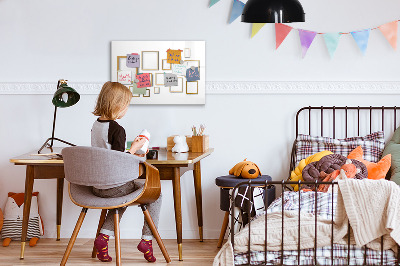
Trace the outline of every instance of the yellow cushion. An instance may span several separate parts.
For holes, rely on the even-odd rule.
[[[318,161],[323,157],[327,155],[333,154],[333,152],[326,150],[319,152],[308,157],[300,161],[298,165],[291,173],[290,180],[292,181],[296,181],[300,180],[303,181],[302,175],[302,171],[306,165],[307,165],[312,162]],[[293,185],[295,184],[291,185],[294,189],[296,191],[298,191],[298,185]]]

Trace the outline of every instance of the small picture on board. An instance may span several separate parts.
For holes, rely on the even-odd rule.
[[[131,84],[132,82],[132,72],[129,70],[121,70],[119,71],[118,72],[118,77],[117,81],[122,84]]]
[[[155,73],[155,85],[164,85],[164,73]]]
[[[171,70],[171,64],[167,62],[167,59],[163,59],[162,62],[162,70]]]
[[[178,85],[176,86],[171,86],[169,91],[172,93],[183,93],[184,90],[183,85],[184,81],[183,83],[183,78],[179,77],[178,80]]]
[[[142,51],[142,70],[159,70],[159,51]]]
[[[146,89],[146,93],[142,96],[145,97],[150,97],[150,89]]]
[[[154,94],[160,94],[160,87],[154,87]]]
[[[198,83],[197,81],[189,82],[187,80],[186,85],[186,94],[198,94]]]
[[[184,51],[184,57],[186,58],[190,58],[191,56],[191,49],[189,48],[185,48]]]

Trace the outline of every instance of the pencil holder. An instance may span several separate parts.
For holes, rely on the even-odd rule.
[[[194,136],[190,137],[192,138],[192,152],[204,152],[208,150],[209,148],[209,137],[208,135],[205,135],[201,136]]]

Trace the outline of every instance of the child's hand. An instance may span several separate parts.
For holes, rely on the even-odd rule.
[[[137,151],[144,145],[147,140],[144,138],[142,138],[136,137],[134,141],[132,142],[131,147],[129,150],[129,151],[131,154],[135,154],[136,152]]]
[[[149,150],[148,148],[145,154],[135,154],[137,153],[133,154],[139,157],[144,157],[148,154]]]

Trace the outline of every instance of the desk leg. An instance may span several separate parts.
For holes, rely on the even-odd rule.
[[[60,234],[61,224],[62,212],[63,194],[64,182],[64,178],[58,178],[57,181],[57,215],[56,213],[57,219],[57,241],[60,241]]]
[[[199,230],[200,242],[203,242],[203,225],[202,206],[202,199],[201,180],[201,174],[200,161],[196,163],[195,162],[193,171],[194,181],[195,192],[198,222]]]
[[[173,168],[174,172],[174,176],[172,180],[173,184],[174,205],[175,213],[176,226],[177,236],[178,249],[179,257],[179,261],[182,261],[182,221],[181,200],[181,196],[180,175],[180,169],[179,167],[175,167]]]
[[[27,164],[26,173],[25,188],[24,199],[23,220],[22,224],[21,243],[21,250],[20,259],[24,259],[24,254],[26,242],[26,240],[28,228],[29,217],[31,204],[32,193],[34,181],[34,166],[28,165]]]

